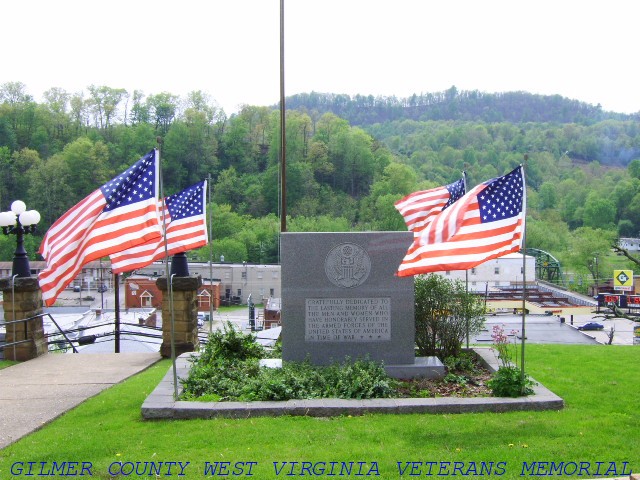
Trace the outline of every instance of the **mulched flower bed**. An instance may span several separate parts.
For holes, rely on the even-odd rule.
[[[485,397],[493,395],[491,389],[487,387],[486,383],[491,377],[491,372],[475,360],[473,370],[455,371],[450,371],[441,379],[434,380],[428,379],[402,380],[398,390],[399,397],[404,398],[413,398],[418,397],[423,398],[446,397]]]

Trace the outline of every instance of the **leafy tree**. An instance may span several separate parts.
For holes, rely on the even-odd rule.
[[[544,210],[545,209],[552,209],[556,207],[557,199],[557,188],[555,184],[551,182],[544,182],[540,187],[538,194],[539,194],[539,208]]]
[[[527,220],[526,243],[528,248],[534,248],[546,251],[556,256],[567,249],[569,243],[570,233],[567,224],[558,218],[553,218],[550,214],[548,217],[540,219],[536,218],[531,218]]]
[[[612,201],[601,197],[597,192],[590,192],[586,199],[583,211],[583,224],[587,227],[609,229],[613,228],[616,218],[616,208]]]
[[[630,176],[636,179],[640,179],[640,159],[635,159],[631,161],[627,167],[628,172]]]
[[[236,169],[232,166],[221,172],[213,190],[213,201],[218,204],[225,204],[237,206],[242,203],[244,197],[243,193],[241,176],[237,173]]]
[[[414,277],[415,299],[416,343],[419,356],[438,356],[442,358],[459,355],[462,347],[462,343],[466,337],[467,331],[471,334],[479,332],[484,323],[484,307],[482,298],[466,291],[464,284],[459,281],[453,282],[438,274],[431,274],[427,276],[418,276]]]
[[[130,120],[133,125],[137,125],[143,123],[149,123],[151,118],[150,111],[150,105],[144,101],[144,93],[140,90],[134,90],[132,97],[132,105],[130,111]]]
[[[162,134],[166,133],[174,120],[178,112],[178,105],[179,97],[167,92],[157,94],[148,96],[146,102],[148,105],[151,118],[154,123],[156,130]]]
[[[615,230],[594,229],[589,227],[580,227],[571,233],[569,241],[569,248],[565,255],[571,265],[574,265],[578,273],[583,272],[589,272],[593,279],[597,281],[597,275],[603,272],[612,270],[605,261],[616,236]]]
[[[625,219],[621,219],[618,223],[618,235],[621,237],[632,237],[638,234],[638,229],[636,225],[629,220]]]
[[[43,218],[45,224],[50,225],[68,209],[111,178],[116,174],[107,167],[108,149],[102,142],[92,143],[88,138],[81,138],[67,145],[62,152],[53,156],[30,170],[30,187],[29,192],[35,209],[39,210]]]
[[[166,183],[176,192],[187,186],[203,180],[210,174],[214,175],[217,173],[218,161],[216,155],[217,143],[204,112],[199,112],[189,109],[185,114],[187,118],[186,121],[176,121],[169,130],[165,137],[163,147],[163,157],[168,165],[172,165],[174,171],[183,172],[183,178],[170,177],[171,181]]]
[[[231,237],[246,227],[249,221],[249,217],[241,215],[233,211],[231,205],[225,204],[217,204],[213,203],[208,205],[207,209],[212,213],[212,240],[217,240],[229,237]]]
[[[90,95],[90,103],[94,116],[96,126],[102,129],[109,129],[116,113],[119,103],[128,95],[125,89],[119,88],[113,88],[106,86],[100,86],[90,85],[88,88]]]
[[[224,238],[213,243],[213,255],[215,260],[220,260],[224,257],[224,262],[229,262],[240,263],[248,260],[248,254],[246,244],[241,240],[233,238]],[[204,260],[208,260],[208,249],[203,248],[198,251],[199,257]]]

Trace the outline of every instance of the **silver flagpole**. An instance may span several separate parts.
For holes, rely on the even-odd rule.
[[[281,173],[281,233],[287,232],[286,217],[286,157],[285,104],[285,89],[284,66],[284,0],[280,0],[280,129]]]
[[[213,327],[212,328],[214,305],[214,298],[213,278],[212,273],[213,251],[213,243],[212,239],[213,237],[212,226],[213,222],[212,215],[212,208],[209,208],[209,230],[208,228],[209,236],[208,240],[209,242],[209,269],[210,293],[210,309],[209,307],[210,316],[209,321],[210,333],[212,333]],[[211,206],[211,176],[212,175],[208,174],[207,190],[208,202]]]
[[[163,184],[163,179],[161,171],[160,152],[163,141],[162,137],[157,137],[158,148],[156,149],[156,153],[158,160],[158,174],[160,190],[162,218],[162,229],[165,254],[165,272],[168,282],[170,309],[170,337],[171,356],[173,373],[174,399],[177,399],[178,394],[176,360],[175,341],[175,324],[173,302],[173,298],[172,277],[169,272],[168,249],[166,234],[166,216],[164,213],[166,208]]]
[[[468,351],[470,347],[470,325],[469,314],[468,309],[465,313],[466,329],[466,347]],[[468,287],[468,268],[465,271],[465,291],[468,297],[469,290]],[[466,177],[466,171],[463,171],[462,174],[464,189],[466,195],[467,190]],[[465,305],[467,300],[465,299]]]
[[[521,394],[524,394],[525,386],[525,343],[526,333],[525,329],[526,309],[526,245],[526,185],[525,180],[526,164],[529,156],[525,153],[524,158],[524,162],[522,166],[523,192],[522,208],[523,212],[522,241],[523,267],[523,284],[522,307],[521,341]]]

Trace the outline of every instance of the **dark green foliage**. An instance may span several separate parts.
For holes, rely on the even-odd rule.
[[[449,372],[466,373],[475,373],[478,371],[478,367],[475,354],[467,352],[462,352],[456,356],[449,356],[443,359],[443,363]]]
[[[207,342],[202,352],[198,363],[203,364],[209,364],[224,360],[228,362],[243,361],[264,358],[267,356],[264,348],[259,344],[255,342],[255,336],[251,334],[246,334],[241,331],[236,329],[233,324],[227,322],[222,331],[218,330],[210,334]]]
[[[494,396],[499,397],[519,397],[533,394],[534,392],[532,387],[536,384],[526,375],[522,376],[519,368],[515,366],[501,366],[493,376],[487,383],[492,390]]]
[[[356,125],[382,123],[401,119],[422,120],[453,120],[460,119],[489,122],[510,122],[514,123],[539,122],[580,123],[600,121],[604,119],[624,119],[630,116],[611,112],[603,112],[601,107],[555,95],[539,95],[522,92],[488,93],[477,91],[460,91],[453,86],[446,91],[420,94],[405,98],[356,95],[352,97],[344,94],[301,93],[287,98],[287,108],[315,110],[322,113],[331,112]]]
[[[281,368],[259,367],[259,359],[267,356],[265,350],[255,342],[254,337],[234,329],[231,325],[227,325],[223,332],[216,332],[210,335],[209,339],[200,356],[195,358],[188,377],[181,380],[184,388],[183,398],[224,401],[234,401],[281,400],[313,398],[352,398],[359,399],[392,397],[395,391],[395,381],[389,378],[380,363],[359,359],[352,362],[350,359],[324,367],[313,366],[308,362],[285,362]]]

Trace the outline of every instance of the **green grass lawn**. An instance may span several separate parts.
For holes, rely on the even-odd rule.
[[[183,478],[205,478],[205,462],[230,462],[226,477],[238,478],[250,473],[253,479],[270,479],[294,475],[321,478],[361,478],[367,473],[378,478],[430,478],[426,462],[437,462],[431,466],[431,477],[480,472],[480,462],[494,462],[494,476],[519,479],[525,465],[525,476],[530,476],[532,462],[566,462],[570,474],[573,468],[571,462],[589,462],[591,467],[575,478],[612,477],[633,470],[640,471],[640,422],[638,388],[640,384],[640,347],[527,345],[528,374],[565,399],[566,407],[560,411],[439,415],[373,415],[331,418],[294,417],[196,420],[142,421],[139,407],[171,365],[163,361],[133,378],[102,393],[31,435],[0,451],[0,479],[11,478],[10,468],[16,462],[86,461],[92,463],[92,475],[97,478],[111,478],[109,467],[117,462],[189,462]],[[315,463],[316,470],[301,470],[300,464],[292,473],[289,463],[278,476],[275,471],[285,462],[325,462],[325,473],[320,475],[322,463]],[[329,474],[330,462],[355,462],[351,475]],[[543,463],[537,474],[549,472]],[[151,478],[147,474],[128,478]],[[166,477],[166,463],[160,476]],[[181,469],[173,467],[172,474]]]
[[[8,360],[0,360],[0,369],[6,368],[15,364],[19,362],[17,362]]]

